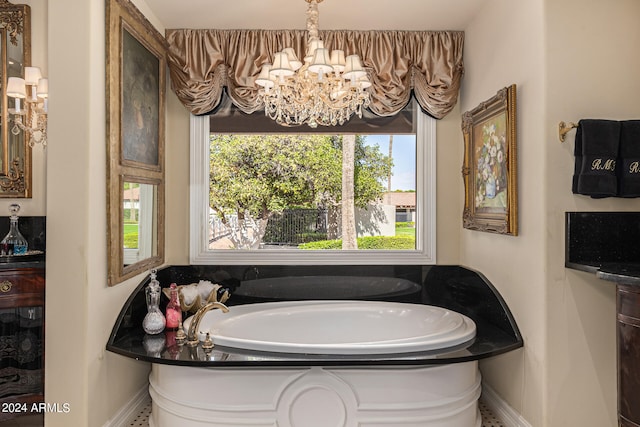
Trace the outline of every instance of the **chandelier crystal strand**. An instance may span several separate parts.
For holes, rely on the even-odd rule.
[[[42,77],[41,70],[37,67],[25,67],[24,72],[24,78],[14,77],[8,77],[7,84],[6,93],[8,97],[14,98],[14,108],[9,108],[9,113],[13,115],[13,126],[11,130],[13,135],[18,135],[23,131],[31,148],[38,143],[46,148],[47,142],[48,89],[48,79]],[[25,103],[24,108],[21,108],[21,100]]]
[[[275,55],[272,63],[264,64],[255,84],[261,87],[258,94],[264,103],[266,116],[284,126],[294,126],[306,124],[313,128],[319,126],[332,126],[341,125],[348,121],[354,113],[362,118],[362,112],[370,103],[370,95],[368,89],[371,84],[357,54],[346,56],[342,50],[328,51],[318,36],[318,3],[323,0],[306,0],[309,4],[307,12],[308,49],[304,58],[304,64],[297,58],[294,49],[288,47]]]

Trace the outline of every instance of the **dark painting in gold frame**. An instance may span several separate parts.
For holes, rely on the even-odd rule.
[[[465,151],[462,172],[465,190],[465,204],[463,214],[463,228],[514,236],[518,234],[517,207],[516,96],[516,85],[512,85],[498,91],[496,95],[462,115],[462,129],[464,137]]]
[[[107,157],[108,273],[108,285],[114,285],[143,272],[164,262],[164,193],[165,173],[164,166],[166,59],[167,46],[164,38],[130,0],[106,0],[106,69]],[[152,225],[144,235],[147,251],[142,251],[139,239],[137,248],[142,256],[128,257],[130,247],[126,241],[124,186],[131,183],[148,185],[153,194],[150,204],[151,218],[145,222]],[[142,213],[143,197],[139,196],[137,209]],[[137,237],[141,239],[140,225],[143,220],[139,220]],[[134,207],[130,199],[128,210]]]

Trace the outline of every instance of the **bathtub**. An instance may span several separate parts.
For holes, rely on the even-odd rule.
[[[216,345],[212,351],[177,344],[172,331],[149,337],[140,328],[146,310],[144,288],[149,280],[143,281],[130,297],[115,324],[106,349],[125,356],[150,362],[149,392],[152,398],[151,427],[241,426],[300,427],[479,427],[482,421],[477,407],[482,385],[477,361],[522,347],[522,340],[512,315],[495,289],[482,275],[458,266],[262,266],[258,268],[243,266],[169,266],[157,272],[161,284],[191,283],[203,278],[229,286],[232,292],[228,314],[215,309],[204,316],[200,326],[201,338],[208,331]],[[251,270],[251,281],[242,281]]]
[[[152,400],[152,412],[149,422],[149,427],[253,427],[257,426],[284,427],[481,427],[481,419],[477,404],[481,391],[480,375],[475,361],[457,364],[422,367],[311,367],[268,369],[225,369],[154,365],[151,372],[149,390]]]
[[[475,323],[465,315],[442,308],[418,304],[372,301],[293,301],[250,304],[235,307],[228,313],[217,310],[207,312],[200,323],[199,337],[202,342],[208,332],[216,345],[239,349],[292,354],[358,355],[401,354],[445,349],[469,343],[475,336],[476,330]],[[184,321],[185,330],[189,329],[193,316]]]
[[[480,393],[480,378],[476,362],[417,368],[318,367],[268,370],[191,369],[179,367],[153,366],[150,383],[153,408],[150,426],[158,427],[233,426],[274,426],[309,427],[392,426],[475,427],[480,425],[477,403]],[[233,350],[292,355],[321,355],[346,358],[357,355],[409,355],[413,353],[433,352],[467,345],[475,338],[476,324],[466,316],[443,308],[417,304],[374,301],[313,301],[260,302],[233,307],[227,314],[217,310],[209,311],[202,319],[199,330],[201,341],[208,332],[215,344]],[[191,317],[185,320],[186,330],[192,321]]]

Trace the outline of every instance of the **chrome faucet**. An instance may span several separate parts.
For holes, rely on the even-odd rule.
[[[201,321],[205,314],[209,311],[217,308],[221,309],[226,314],[229,310],[227,306],[219,302],[210,302],[202,307],[195,313],[189,326],[187,337],[187,345],[193,347],[197,346],[199,342],[198,332]]]

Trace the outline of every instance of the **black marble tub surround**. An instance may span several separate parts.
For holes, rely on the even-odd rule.
[[[175,343],[175,332],[166,332],[154,336],[146,335],[141,325],[147,311],[144,291],[150,279],[146,277],[134,291],[123,308],[115,324],[107,346],[107,350],[129,357],[156,363],[190,366],[244,366],[248,367],[273,366],[325,366],[374,364],[387,365],[421,365],[454,363],[481,359],[522,347],[523,341],[513,316],[499,294],[487,279],[475,271],[459,266],[423,266],[419,265],[385,266],[359,266],[337,265],[307,266],[169,266],[158,271],[157,277],[163,288],[173,283],[183,285],[205,280],[220,284],[230,290],[231,298],[226,302],[232,311],[234,305],[263,302],[294,300],[355,300],[388,301],[432,305],[450,309],[466,315],[476,322],[477,334],[472,342],[458,347],[435,351],[393,355],[366,355],[350,356],[268,353],[227,348],[216,346],[211,353],[205,353],[200,345],[193,348]],[[161,308],[168,302],[163,294]]]

